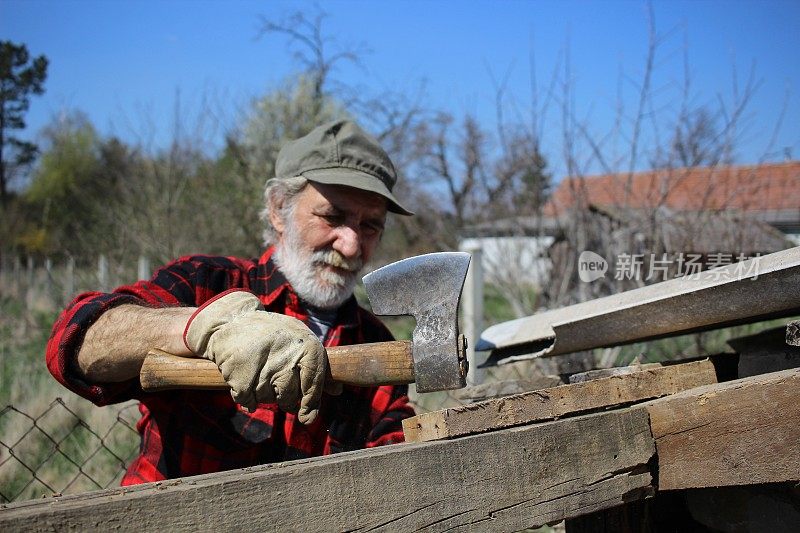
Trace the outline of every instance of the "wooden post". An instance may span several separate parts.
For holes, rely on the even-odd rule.
[[[152,275],[148,258],[141,254],[138,259],[137,270],[137,280],[149,280]]]
[[[19,298],[21,294],[21,262],[19,256],[15,256],[13,262],[13,281],[14,293],[17,298]]]
[[[109,290],[109,267],[107,258],[103,253],[98,257],[97,270],[97,274],[98,286],[99,290],[105,292]]]
[[[462,293],[462,313],[464,334],[468,340],[467,355],[469,366],[467,380],[468,386],[480,385],[485,379],[486,371],[478,368],[478,363],[474,347],[482,330],[483,302],[483,282],[482,249],[479,242],[468,242],[461,250],[470,253],[472,257]]]
[[[12,281],[10,277],[11,264],[10,263],[8,254],[4,253],[0,253],[0,273],[2,281],[0,281],[0,288],[6,293],[11,290],[11,285]]]
[[[63,286],[64,290],[63,297],[63,303],[65,304],[71,300],[75,292],[75,279],[74,275],[75,263],[75,259],[71,256],[67,258],[65,268],[65,280]]]
[[[52,268],[52,260],[50,257],[46,257],[44,261],[44,267],[46,280],[45,282],[47,299],[55,304],[56,298],[55,296],[53,275]]]
[[[34,260],[32,256],[27,256],[26,273],[26,281],[27,285],[26,290],[29,291],[33,285],[34,281]]]
[[[25,303],[27,309],[29,309],[33,306],[34,296],[34,260],[32,256],[27,256],[26,273],[26,283],[24,295],[22,295],[22,299]]]

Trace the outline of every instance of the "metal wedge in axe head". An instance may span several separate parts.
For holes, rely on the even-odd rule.
[[[326,348],[332,379],[346,384],[369,386],[416,382],[417,392],[430,392],[461,388],[466,385],[467,365],[465,339],[458,332],[458,306],[471,255],[463,252],[441,252],[412,257],[390,264],[364,276],[363,280],[374,314],[386,316],[411,315],[417,322],[410,341],[395,341]],[[228,389],[227,385],[216,365],[210,360],[175,356],[159,350],[151,350],[145,359],[140,374],[141,387],[147,391],[175,389]]]

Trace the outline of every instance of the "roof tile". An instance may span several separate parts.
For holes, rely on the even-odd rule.
[[[789,210],[800,210],[800,160],[782,163],[747,166],[730,166],[710,168],[701,167],[657,170],[630,174],[611,174],[581,178],[569,177],[562,180],[545,207],[545,216],[556,216],[577,205],[613,206],[635,208],[654,208],[662,206],[675,210],[700,211],[737,210],[747,212]]]

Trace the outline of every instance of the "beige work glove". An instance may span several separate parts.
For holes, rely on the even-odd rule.
[[[195,353],[216,363],[230,387],[233,400],[252,411],[260,403],[276,403],[283,411],[295,413],[302,424],[311,424],[318,414],[327,368],[327,361],[325,349],[313,332],[297,318],[265,311],[257,297],[249,292],[238,290],[222,294],[200,307],[188,321],[184,335],[185,345]]]

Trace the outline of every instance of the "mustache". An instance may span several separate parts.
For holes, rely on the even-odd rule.
[[[339,252],[331,248],[326,250],[321,250],[313,253],[311,259],[313,263],[328,265],[355,273],[359,271],[363,268],[363,261],[360,256],[352,259],[348,259]]]

